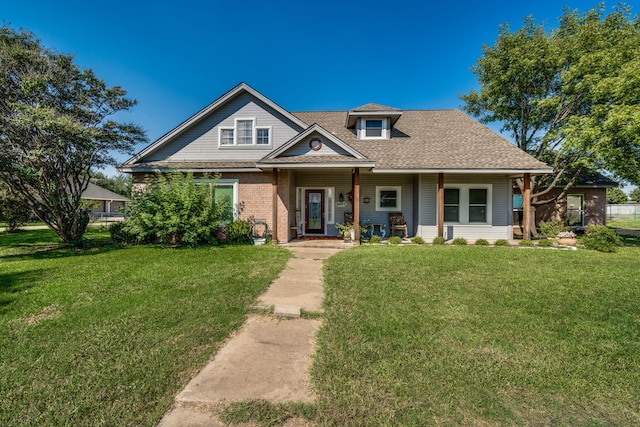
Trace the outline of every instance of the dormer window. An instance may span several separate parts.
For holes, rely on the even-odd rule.
[[[389,126],[389,119],[377,117],[378,118],[362,118],[359,120],[358,131],[358,139],[387,139],[390,137]]]
[[[382,137],[383,125],[383,119],[366,119],[365,122],[365,138],[378,138]]]

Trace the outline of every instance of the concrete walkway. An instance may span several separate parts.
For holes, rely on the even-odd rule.
[[[259,299],[259,307],[274,308],[274,315],[251,315],[243,326],[218,352],[213,359],[202,370],[177,396],[173,407],[159,423],[159,427],[211,427],[224,426],[215,415],[223,403],[253,399],[263,399],[275,402],[302,401],[308,402],[314,399],[308,386],[308,371],[312,361],[316,333],[321,324],[320,320],[300,318],[300,310],[315,312],[321,310],[322,296],[322,261],[345,247],[340,241],[333,247],[309,247],[303,244],[284,245],[294,254],[280,275]]]

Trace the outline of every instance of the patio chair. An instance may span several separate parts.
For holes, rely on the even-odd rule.
[[[390,236],[393,236],[395,232],[399,231],[403,232],[403,237],[408,238],[408,228],[404,217],[401,212],[390,212],[389,214]]]

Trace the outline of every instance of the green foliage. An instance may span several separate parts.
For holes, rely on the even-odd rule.
[[[250,237],[251,224],[246,221],[237,220],[225,225],[228,243],[249,243]]]
[[[425,243],[424,239],[422,237],[418,236],[415,236],[411,238],[411,241],[412,243],[421,245]]]
[[[5,185],[0,182],[0,221],[3,221],[7,223],[7,230],[11,232],[16,231],[19,226],[26,224],[30,217],[31,211],[23,197],[13,192]]]
[[[478,246],[488,246],[489,244],[489,242],[485,239],[478,239],[475,241],[475,245]]]
[[[464,246],[468,243],[466,239],[461,237],[457,237],[459,238],[454,238],[452,242],[453,245]]]
[[[618,177],[640,184],[640,117],[637,113],[640,103],[640,64],[637,59],[637,53],[640,48],[640,18],[632,15],[631,8],[625,5],[614,6],[610,14],[605,14],[602,4],[583,13],[567,8],[560,18],[558,28],[550,29],[528,17],[517,31],[511,31],[508,24],[501,26],[495,45],[483,47],[483,54],[473,69],[481,88],[463,96],[466,111],[484,122],[501,122],[503,130],[510,133],[518,147],[552,166],[555,173],[547,177],[535,178],[532,197],[548,186],[555,177],[566,176],[570,181],[586,170],[608,170]]]
[[[398,236],[392,236],[391,238],[390,236],[389,242],[390,244],[395,245],[402,243],[402,239]]]
[[[549,247],[553,246],[554,242],[553,240],[547,239],[543,239],[536,242],[537,246],[544,247]]]
[[[538,224],[538,228],[542,236],[549,238],[555,238],[559,233],[567,230],[568,229],[564,222],[560,220],[553,221],[549,221],[547,222],[543,221]]]
[[[510,246],[508,240],[503,239],[499,239],[494,242],[494,246],[501,246],[505,247]]]
[[[640,204],[640,187],[636,188],[630,193],[630,199],[636,202],[639,202]]]
[[[145,191],[134,195],[132,202],[126,207],[126,212],[129,217],[125,223],[124,232],[134,236],[137,243],[159,243],[185,245],[195,245],[213,241],[215,232],[228,217],[231,200],[214,198],[217,178],[212,181],[200,184],[195,181],[192,173],[183,173],[176,171],[171,171],[166,174],[161,174],[156,177],[147,179]]]
[[[111,117],[119,112],[129,110],[137,102],[126,97],[126,92],[118,86],[109,87],[89,69],[84,69],[74,64],[73,57],[45,48],[34,34],[4,25],[0,28],[0,153],[0,180],[6,182],[13,192],[22,196],[33,213],[53,230],[66,245],[79,245],[90,219],[89,210],[82,205],[81,195],[90,179],[91,171],[115,163],[113,152],[131,153],[135,144],[146,141],[143,129],[136,125],[114,121]]]
[[[533,241],[529,240],[522,240],[519,242],[519,246],[525,247],[529,247],[533,246]]]
[[[121,244],[128,244],[137,242],[136,236],[130,233],[127,226],[124,222],[113,222],[108,227],[111,238],[114,243]]]
[[[117,175],[110,177],[101,172],[91,171],[91,182],[101,187],[126,197],[130,197],[132,190],[132,175],[119,173]]]
[[[435,237],[432,241],[432,244],[435,245],[444,245],[446,242],[445,238],[441,236],[437,236],[439,237]]]
[[[374,235],[370,238],[369,243],[380,243],[382,241],[381,237],[377,235]]]
[[[585,228],[585,236],[582,240],[582,242],[586,248],[602,252],[615,252],[617,246],[622,246],[622,241],[618,235],[612,230],[605,226],[596,226],[592,225]]]
[[[626,193],[619,188],[607,188],[606,191],[607,203],[612,204],[620,204],[625,203],[628,199]]]

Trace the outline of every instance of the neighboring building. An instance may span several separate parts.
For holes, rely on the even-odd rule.
[[[120,171],[133,174],[135,188],[143,187],[145,175],[164,172],[171,168],[196,173],[221,173],[217,191],[226,192],[233,200],[236,217],[244,219],[267,219],[276,241],[285,242],[299,235],[334,236],[338,234],[334,225],[352,217],[357,222],[388,226],[389,212],[403,212],[410,234],[429,239],[442,235],[468,238],[507,239],[512,237],[512,178],[551,173],[551,168],[519,149],[496,133],[458,110],[401,110],[376,104],[369,104],[347,111],[290,113],[243,82],[151,144],[119,167]]]
[[[92,211],[91,214],[94,216],[122,216],[124,207],[129,200],[124,196],[118,194],[92,183],[89,183],[86,190],[82,194],[80,198],[90,203]]]

